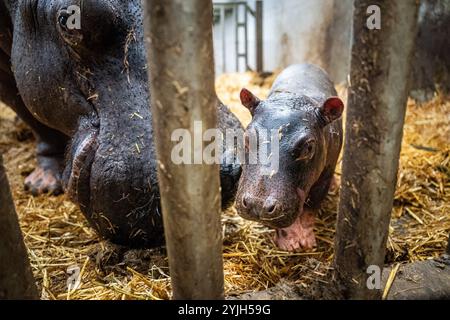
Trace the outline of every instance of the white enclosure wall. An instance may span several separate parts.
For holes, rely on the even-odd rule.
[[[323,59],[323,55],[325,48],[328,27],[333,13],[333,0],[265,0],[263,5],[264,11],[264,65],[269,70],[274,70],[294,63],[309,62],[325,67]]]
[[[336,81],[344,81],[348,72],[350,42],[352,0],[263,0],[263,37],[264,71],[275,71],[295,63],[310,62],[318,65],[328,70]],[[225,20],[225,31],[220,24],[214,25],[214,38],[216,69],[217,76],[223,72],[236,72],[235,51],[236,40],[235,33],[235,18],[233,14],[228,14]],[[248,33],[249,65],[253,70],[256,64],[255,53],[256,42],[255,37],[255,19],[249,15]],[[222,47],[223,31],[224,31],[226,41],[225,52]],[[246,1],[251,8],[255,9],[255,0]],[[238,71],[246,71],[242,60]],[[242,36],[238,46],[242,49],[244,45]],[[239,13],[242,21],[243,11]],[[221,0],[216,2],[233,2]]]

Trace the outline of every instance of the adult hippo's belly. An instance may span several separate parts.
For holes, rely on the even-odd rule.
[[[119,244],[150,247],[160,245],[163,240],[163,234],[150,108],[145,48],[143,40],[142,13],[140,1],[98,0],[40,0],[22,1],[0,0],[0,99],[11,106],[32,129],[37,139],[37,151],[38,167],[26,180],[27,187],[34,193],[50,192],[58,193],[62,184],[69,196],[80,208],[92,226],[105,238]],[[233,201],[241,168],[236,165],[222,165],[221,172],[223,207]],[[240,128],[240,122],[219,102],[219,129]],[[73,13],[69,9],[73,4],[80,8],[81,28],[70,28],[68,24]]]

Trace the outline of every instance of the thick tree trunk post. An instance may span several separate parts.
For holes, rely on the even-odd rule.
[[[365,0],[355,0],[354,8],[352,57],[350,78],[351,82],[347,112],[345,145],[343,163],[343,173],[335,245],[334,278],[338,288],[345,298],[356,299],[367,299],[380,298],[381,290],[367,288],[368,266],[374,265],[383,268],[386,244],[396,182],[397,171],[408,92],[408,86],[413,48],[416,33],[417,1]],[[367,28],[367,8],[372,5],[377,5],[381,10],[381,30]]]
[[[31,270],[26,248],[23,241],[23,237],[20,228],[8,182],[3,162],[2,156],[0,153],[0,300],[9,299],[38,299],[38,295],[36,285]]]
[[[153,119],[158,161],[158,173],[165,231],[174,299],[223,299],[223,273],[220,210],[221,198],[220,194],[219,165],[194,164],[188,165],[174,163],[171,159],[172,148],[177,142],[171,142],[171,136],[174,130],[182,128],[190,132],[195,152],[206,145],[194,133],[194,121],[202,121],[203,130],[217,128],[215,83],[212,38],[212,2],[203,0],[153,0],[145,2],[145,21],[147,29],[146,41],[149,55],[149,70]]]

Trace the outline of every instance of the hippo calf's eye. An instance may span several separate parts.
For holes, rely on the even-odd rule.
[[[305,160],[309,160],[314,156],[315,150],[315,146],[316,144],[314,139],[310,139],[305,142],[301,141],[296,145],[294,153],[295,159],[296,161]]]

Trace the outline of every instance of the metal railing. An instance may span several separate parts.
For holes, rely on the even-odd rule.
[[[263,72],[263,5],[261,0],[255,1],[255,9],[251,8],[246,1],[214,2],[214,24],[220,26],[221,37],[222,61],[222,72],[226,72],[227,60],[227,47],[226,34],[231,30],[227,30],[225,22],[227,13],[231,13],[233,15],[234,23],[235,43],[235,71],[239,72],[240,61],[244,60],[245,71],[252,70],[249,64],[249,17],[254,19],[256,35],[255,33],[256,42],[255,53],[256,53],[255,60],[255,71],[259,72]],[[243,50],[240,50],[240,45],[241,41],[244,43]],[[244,33],[240,33],[242,29]]]

